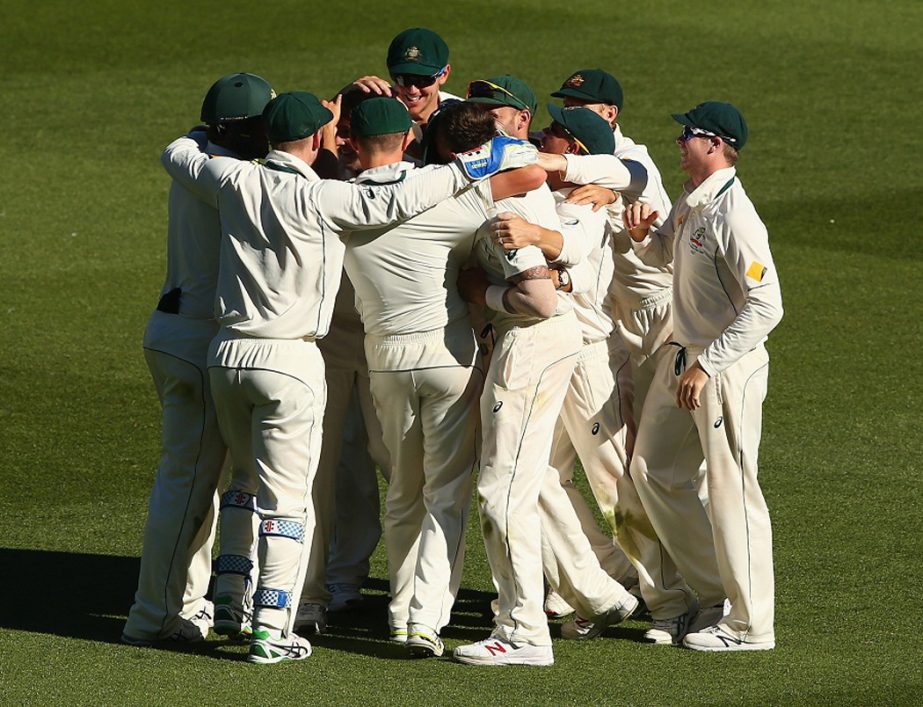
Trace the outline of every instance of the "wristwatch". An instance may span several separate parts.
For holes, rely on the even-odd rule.
[[[558,270],[559,280],[559,284],[557,288],[559,290],[564,290],[571,285],[571,279],[569,273],[565,270]]]

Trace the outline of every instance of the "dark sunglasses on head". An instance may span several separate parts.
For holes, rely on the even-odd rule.
[[[392,77],[394,81],[398,86],[406,88],[412,87],[425,88],[432,86],[444,73],[447,67],[444,67],[435,74],[431,75],[403,74],[393,74]]]
[[[529,107],[520,99],[512,93],[503,87],[486,80],[477,80],[469,83],[467,94],[467,98],[491,98],[497,100],[503,101],[521,110],[529,110]]]

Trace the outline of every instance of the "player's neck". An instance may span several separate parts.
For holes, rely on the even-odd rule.
[[[403,158],[403,152],[399,150],[392,152],[387,152],[364,155],[360,155],[362,166],[364,170],[396,164],[401,162]]]

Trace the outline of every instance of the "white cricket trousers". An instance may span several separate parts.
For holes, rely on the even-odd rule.
[[[259,518],[258,577],[254,594],[254,628],[281,630],[285,635],[291,631],[305,575],[313,530],[314,516],[311,492],[321,447],[323,413],[326,400],[323,359],[313,341],[244,338],[222,329],[209,350],[209,373],[222,433],[228,442],[234,469],[234,485],[238,490],[255,496]],[[253,538],[222,538],[222,555],[237,542],[242,549],[250,546]]]
[[[618,339],[585,345],[577,360],[557,426],[551,464],[559,470],[558,478],[572,480],[574,463],[579,457],[597,503],[620,547],[636,569],[641,593],[654,618],[669,618],[685,612],[692,598],[691,592],[679,576],[671,559],[665,555],[641,503],[631,478],[626,472],[628,462],[626,448],[627,425],[621,392],[622,385],[631,385],[630,364],[626,350]],[[624,590],[600,568],[580,527],[568,522],[572,514],[559,503],[553,503],[550,487],[542,492],[543,563],[550,583],[583,617],[591,617],[602,613],[624,598]],[[608,600],[600,606],[603,596]]]
[[[211,553],[217,504],[216,493],[226,455],[226,449],[219,431],[206,371],[207,349],[218,328],[214,320],[197,320],[155,310],[148,323],[144,337],[144,353],[162,408],[162,439],[161,458],[151,493],[145,528],[138,587],[124,631],[130,637],[152,639],[171,635],[177,629],[179,618],[191,618],[201,609],[211,576]]]
[[[755,642],[774,641],[774,587],[771,528],[768,510],[757,479],[757,460],[761,429],[761,407],[767,391],[769,358],[762,344],[708,381],[701,394],[702,407],[692,413],[676,406],[677,373],[676,356],[662,359],[645,403],[631,473],[654,528],[703,606],[719,605],[726,595],[732,608],[720,623],[740,638]],[[711,522],[698,496],[694,482],[704,455]],[[691,366],[702,350],[691,348],[685,350],[685,361]]]
[[[392,597],[389,607],[389,624],[395,628],[419,623],[438,632],[448,623],[461,579],[465,549],[465,534],[474,466],[476,462],[480,396],[483,382],[476,341],[467,317],[442,329],[413,334],[366,337],[366,351],[371,381],[371,389],[392,464],[386,502],[384,525]]]
[[[546,615],[543,610],[542,530],[539,509],[539,496],[548,471],[554,429],[582,343],[579,325],[573,311],[550,319],[501,331],[495,346],[481,399],[482,447],[478,487],[483,535],[489,562],[498,591],[499,612],[495,619],[496,630],[506,641],[537,645],[551,645]]]

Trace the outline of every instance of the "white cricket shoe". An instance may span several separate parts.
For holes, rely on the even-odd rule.
[[[309,632],[316,635],[320,635],[326,630],[327,624],[326,618],[327,612],[327,608],[319,603],[306,602],[299,605],[294,623],[294,629],[297,630],[304,628]]]
[[[639,602],[637,598],[631,594],[626,594],[625,598],[602,615],[591,620],[576,615],[575,619],[561,626],[561,637],[570,640],[589,640],[598,636],[610,626],[619,624],[634,614],[638,607]]]
[[[407,627],[399,626],[391,626],[389,629],[389,641],[401,644],[406,644],[408,640],[408,631]]]
[[[444,645],[437,632],[430,628],[422,624],[410,624],[407,631],[406,643],[410,656],[414,658],[442,657],[444,651]]]
[[[327,606],[327,611],[333,613],[356,607],[365,600],[360,592],[360,585],[348,583],[334,583],[325,585],[327,590],[332,595]]]
[[[499,637],[493,635],[486,639],[472,644],[456,647],[453,653],[454,659],[465,664],[484,665],[523,665],[548,666],[554,663],[553,651],[551,646],[539,646],[528,644],[513,644]]]
[[[688,648],[699,651],[714,652],[749,651],[756,651],[771,650],[775,648],[775,641],[754,642],[739,638],[720,625],[707,628],[695,633],[689,633],[684,637],[683,645]]]
[[[247,659],[248,662],[259,664],[272,664],[284,661],[302,660],[308,658],[312,652],[311,644],[308,640],[293,633],[283,638],[280,632],[264,629],[254,628]]]
[[[552,618],[562,618],[574,613],[575,609],[553,589],[549,589],[544,604],[544,610],[547,615]]]
[[[643,637],[646,642],[662,645],[680,645],[683,639],[688,632],[692,621],[698,613],[698,605],[695,601],[688,611],[676,617],[665,619],[654,619],[652,628],[645,632]]]

